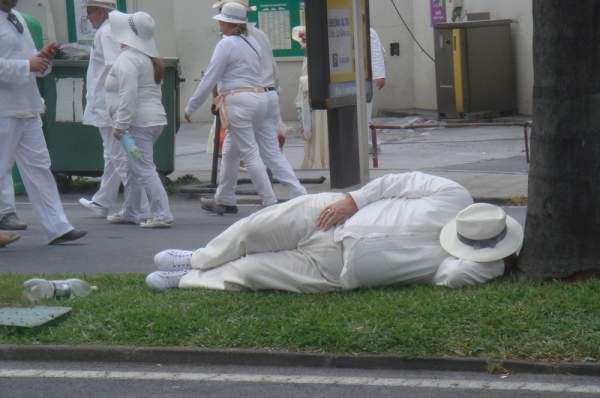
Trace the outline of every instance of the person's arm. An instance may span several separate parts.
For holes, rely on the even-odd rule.
[[[434,176],[419,172],[407,172],[409,173],[392,174],[388,174],[372,181],[360,189],[348,193],[354,200],[359,209],[364,207],[369,204],[379,200],[398,197],[413,198],[420,198],[432,195],[446,189],[456,189],[462,187],[456,183],[445,178]]]
[[[484,283],[503,275],[505,270],[504,260],[501,260],[492,262],[480,263],[452,257],[447,257],[440,265],[433,279],[433,284],[439,286],[445,286],[451,288],[458,288],[466,286],[471,286]]]
[[[137,106],[138,91],[139,65],[132,59],[128,57],[123,57],[113,66],[112,71],[117,78],[119,89],[119,102],[113,117],[113,129],[121,132],[129,129]]]
[[[100,44],[102,51],[104,60],[104,64],[107,71],[109,70],[111,66],[115,63],[121,51],[121,47],[119,43],[114,39],[109,28],[100,38]]]
[[[201,105],[205,102],[212,92],[213,88],[222,77],[227,65],[228,57],[228,50],[224,40],[221,40],[217,45],[203,77],[192,96],[189,100],[185,109],[186,119],[193,113],[199,109]]]
[[[370,32],[371,52],[372,68],[372,78],[376,86],[380,89],[384,87],[385,83],[386,73],[385,69],[384,52],[380,39],[378,35],[374,29],[371,29]]]

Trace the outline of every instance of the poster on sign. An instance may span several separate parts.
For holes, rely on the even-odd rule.
[[[446,0],[431,0],[431,25],[433,26],[440,23],[445,23],[447,19],[446,18]]]

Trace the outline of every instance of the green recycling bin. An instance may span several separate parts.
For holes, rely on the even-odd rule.
[[[97,128],[81,124],[85,105],[85,80],[88,60],[74,60],[56,59],[53,64],[52,72],[42,80],[41,84],[47,107],[47,111],[43,118],[45,136],[52,163],[51,169],[53,173],[71,176],[100,176],[103,171],[103,150],[101,138]],[[175,155],[175,136],[180,124],[179,111],[180,107],[179,96],[180,77],[179,70],[179,60],[175,58],[164,59],[166,71],[162,86],[163,102],[166,111],[168,124],[154,146],[154,159],[159,173],[166,176],[174,171]]]

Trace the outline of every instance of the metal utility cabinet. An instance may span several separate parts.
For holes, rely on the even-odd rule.
[[[441,118],[467,117],[473,114],[480,116],[494,116],[516,114],[516,89],[510,24],[512,20],[487,20],[481,21],[435,24],[434,29],[436,68],[436,78],[438,113]]]

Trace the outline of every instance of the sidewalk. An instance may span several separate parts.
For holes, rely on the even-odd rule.
[[[380,143],[379,168],[375,169],[371,168],[371,179],[390,173],[413,171],[422,171],[449,178],[462,184],[478,199],[507,199],[527,196],[528,166],[526,162],[523,127],[477,127],[475,128],[436,128],[413,130],[386,130],[378,131],[378,142]],[[169,177],[174,179],[187,174],[193,175],[203,182],[210,182],[212,156],[206,153],[206,146],[210,125],[206,123],[182,124],[176,139],[176,171]],[[284,149],[284,153],[296,171],[299,178],[311,178],[326,177],[326,183],[305,185],[310,193],[331,191],[329,180],[329,170],[312,170],[300,169],[304,153],[304,142],[298,133],[298,122],[286,122],[290,128]],[[416,117],[384,117],[375,119],[375,124],[392,125],[407,125]],[[279,185],[274,186],[279,199],[287,199],[287,191]],[[240,178],[248,178],[247,173],[240,173]]]

